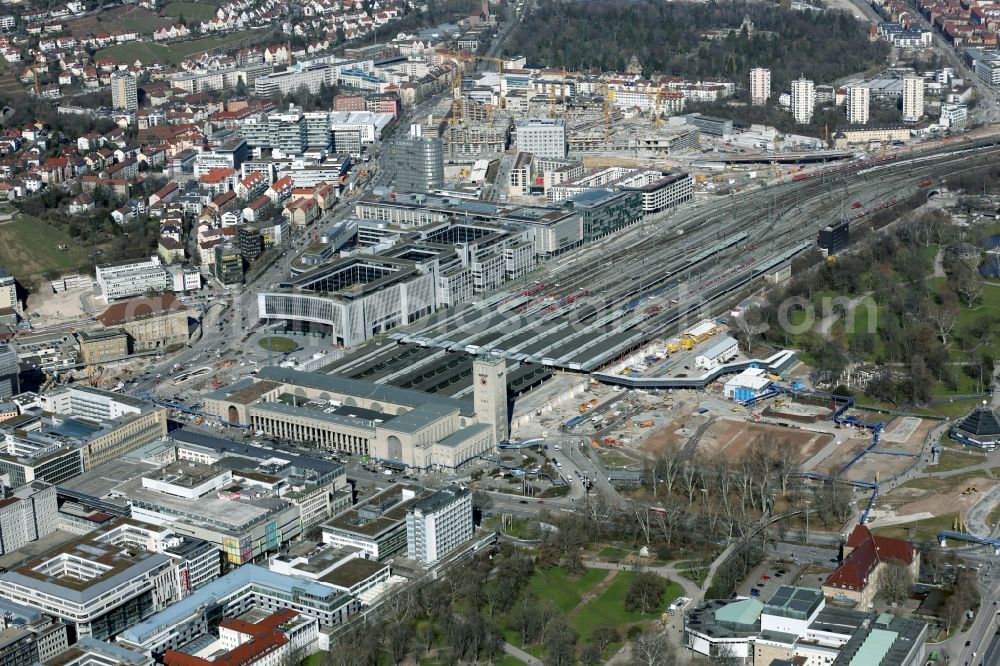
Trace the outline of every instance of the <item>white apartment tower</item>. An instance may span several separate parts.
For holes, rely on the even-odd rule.
[[[473,369],[474,391],[474,406],[477,419],[480,423],[489,425],[494,433],[494,447],[509,439],[506,360],[500,357],[486,356],[476,358]]]
[[[771,92],[771,74],[769,69],[757,67],[750,70],[750,93],[752,106],[765,106]]]
[[[112,105],[114,109],[119,109],[129,111],[134,111],[138,109],[137,86],[136,79],[132,74],[125,72],[114,72],[111,76]]]
[[[848,120],[851,124],[867,124],[869,117],[870,95],[870,88],[863,86],[852,86],[848,88],[848,93],[846,101],[846,108]]]
[[[924,111],[924,86],[923,79],[917,76],[909,76],[903,79],[903,101],[902,120],[905,122],[917,122],[922,118]]]
[[[407,558],[425,565],[433,564],[473,537],[474,529],[472,494],[470,490],[456,485],[451,485],[417,501],[409,510],[406,517]]]
[[[800,124],[807,124],[811,122],[815,107],[815,87],[813,81],[801,77],[791,83],[791,110],[796,122]]]
[[[567,129],[563,119],[542,118],[544,119],[529,119],[518,122],[516,126],[516,146],[519,151],[533,154],[537,158],[565,158],[567,154]]]

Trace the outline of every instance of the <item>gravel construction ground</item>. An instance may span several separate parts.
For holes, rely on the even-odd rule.
[[[1000,485],[999,481],[980,472],[948,478],[921,479],[896,488],[886,499],[880,502],[876,509],[879,518],[917,514],[941,515],[947,513],[959,512],[962,516],[992,490]]]
[[[709,457],[723,455],[731,460],[741,460],[756,443],[769,437],[774,439],[778,444],[793,447],[795,462],[801,463],[807,460],[833,439],[830,435],[802,430],[729,419],[718,419],[704,432],[698,444],[698,452]]]

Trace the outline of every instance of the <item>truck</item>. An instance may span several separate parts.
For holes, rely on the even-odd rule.
[[[617,440],[613,437],[607,436],[603,438],[603,443],[612,445],[617,444]]]
[[[652,420],[645,420],[639,423],[640,428],[647,428],[652,427],[656,423]]]

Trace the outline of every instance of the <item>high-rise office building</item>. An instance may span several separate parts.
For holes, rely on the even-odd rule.
[[[810,123],[812,119],[815,107],[815,87],[813,81],[806,79],[803,77],[792,82],[791,87],[791,107],[792,113],[797,123],[804,124]]]
[[[128,111],[135,111],[138,107],[137,87],[136,78],[128,72],[114,72],[111,76],[112,105],[114,109],[120,109]]]
[[[563,119],[527,119],[516,124],[516,144],[518,151],[530,153],[537,157],[556,158],[565,158],[567,154],[567,131]]]
[[[870,95],[870,88],[863,86],[849,86],[846,102],[846,109],[848,120],[851,124],[866,124],[869,119]]]
[[[16,351],[12,345],[8,344],[0,344],[0,400],[9,400],[11,397],[20,393],[19,374],[19,369]]]
[[[752,106],[765,106],[771,92],[771,74],[769,69],[757,67],[750,70],[750,93]]]
[[[227,243],[214,246],[214,251],[215,255],[214,272],[217,279],[223,284],[234,284],[242,282],[244,276],[243,269],[243,259],[240,253],[239,248],[232,244]]]
[[[406,513],[407,558],[428,565],[435,563],[464,543],[472,539],[474,531],[472,496],[471,490],[455,485],[451,485],[417,501]]]
[[[917,76],[909,76],[903,79],[903,99],[902,120],[905,122],[917,122],[922,118],[924,111],[924,83],[922,78]]]
[[[58,528],[58,513],[56,497],[56,487],[42,481],[34,481],[14,490],[0,486],[0,553],[8,553],[45,536]]]
[[[398,140],[394,149],[397,167],[395,185],[400,191],[417,192],[426,192],[442,188],[444,181],[443,146],[440,139],[423,136],[421,126],[413,123],[408,137]]]

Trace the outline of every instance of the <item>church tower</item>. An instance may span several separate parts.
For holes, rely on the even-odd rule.
[[[500,357],[485,356],[475,358],[473,370],[475,413],[479,422],[491,426],[494,433],[494,444],[496,445],[507,440],[510,434],[508,416],[506,360]]]

